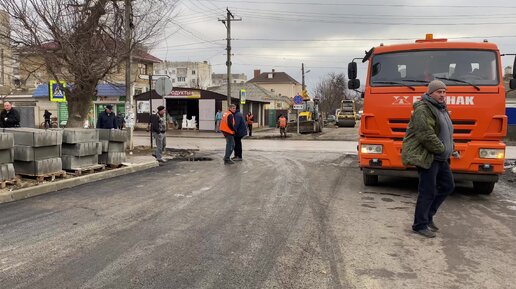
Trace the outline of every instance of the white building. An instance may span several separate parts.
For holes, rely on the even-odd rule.
[[[201,62],[178,62],[164,61],[155,65],[154,74],[169,75],[174,87],[197,88],[202,89],[206,89],[212,85],[212,67],[207,61]]]
[[[226,85],[227,83],[227,74],[223,73],[219,74],[213,72],[212,77],[213,86],[219,86]],[[231,74],[231,79],[232,83],[237,83],[241,84],[247,82],[247,76],[243,73],[239,73],[241,74]]]

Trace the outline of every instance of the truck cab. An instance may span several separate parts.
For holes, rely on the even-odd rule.
[[[505,143],[501,142],[507,131],[507,118],[505,114],[505,91],[502,79],[500,52],[495,44],[484,42],[450,42],[445,39],[435,39],[430,35],[426,39],[418,40],[414,43],[375,47],[369,51],[363,60],[369,62],[365,89],[363,94],[364,104],[359,131],[358,155],[365,185],[377,185],[379,175],[410,176],[417,176],[416,168],[403,166],[401,159],[402,142],[413,110],[413,105],[426,92],[428,83],[434,79],[439,79],[447,85],[447,102],[454,129],[453,136],[456,150],[461,154],[460,159],[451,158],[451,166],[455,179],[473,181],[476,192],[488,194],[492,192],[499,175],[504,172]],[[348,67],[350,74],[349,88],[356,89],[359,81],[356,77],[356,63],[352,62]]]

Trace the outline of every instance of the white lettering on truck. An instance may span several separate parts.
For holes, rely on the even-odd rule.
[[[450,95],[446,97],[446,101],[448,105],[474,105],[474,96],[450,96]],[[413,104],[421,99],[421,96],[413,96],[412,98]],[[405,98],[408,96],[394,96],[394,100],[398,100],[401,98]],[[407,104],[405,103],[401,103],[398,101],[396,101],[392,104]]]

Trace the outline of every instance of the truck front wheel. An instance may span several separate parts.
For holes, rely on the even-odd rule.
[[[473,182],[473,186],[475,191],[480,194],[487,194],[485,195],[491,194],[494,188],[495,184],[495,182]]]
[[[366,174],[364,171],[363,176],[363,182],[365,186],[376,186],[378,183],[378,175],[372,175]]]

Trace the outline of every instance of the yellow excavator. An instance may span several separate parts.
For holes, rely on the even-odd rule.
[[[319,99],[311,99],[308,95],[307,91],[305,89],[301,95],[303,98],[303,109],[298,111],[299,115],[299,133],[315,133],[322,132],[323,126],[323,120],[319,111]],[[297,132],[297,119],[289,120],[287,127],[287,131],[292,132]]]

